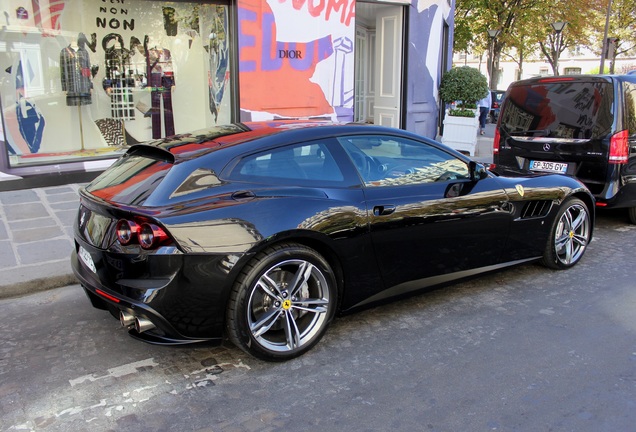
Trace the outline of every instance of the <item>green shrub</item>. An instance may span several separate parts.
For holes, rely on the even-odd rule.
[[[474,110],[462,108],[457,108],[453,109],[450,109],[448,113],[450,116],[463,117],[474,117],[476,116],[476,112]]]
[[[487,96],[489,90],[486,77],[474,68],[466,66],[455,67],[445,73],[442,78],[440,88],[440,96],[443,101],[447,103],[451,103],[458,101],[460,105],[466,107],[470,105],[476,106],[476,103],[481,99]]]

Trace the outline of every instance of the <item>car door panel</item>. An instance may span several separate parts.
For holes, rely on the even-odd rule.
[[[498,264],[505,246],[510,224],[510,214],[506,211],[508,196],[493,175],[477,180],[472,179],[467,161],[435,144],[402,138],[377,136],[359,136],[339,139],[363,181],[371,237],[377,264],[385,286],[376,288],[370,287],[365,295],[372,300],[382,296],[381,291],[391,292],[394,287],[435,277],[442,275],[458,274],[469,270]]]
[[[507,197],[503,189],[499,189],[495,179],[489,178],[473,184],[469,182],[454,182],[450,184],[431,184],[383,189],[366,189],[371,235],[379,266],[386,286],[391,287],[405,282],[492,265],[500,261],[500,252],[504,249],[511,216],[504,210]],[[447,191],[458,186],[468,191],[458,196],[447,196]],[[378,208],[390,207],[395,210],[387,214],[377,214],[374,210]]]

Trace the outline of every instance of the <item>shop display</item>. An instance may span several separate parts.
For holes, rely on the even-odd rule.
[[[230,80],[229,73],[228,6],[185,2],[150,2],[143,0],[127,0],[125,5],[81,0],[56,0],[45,4],[38,1],[4,0],[0,7],[5,18],[0,46],[0,99],[3,123],[0,132],[0,143],[7,155],[9,168],[54,161],[67,162],[112,154],[114,158],[122,146],[230,121],[230,108],[220,117],[221,105],[230,107],[229,92],[224,92]],[[219,36],[211,54],[208,45],[212,25]],[[189,85],[177,88],[180,73]]]

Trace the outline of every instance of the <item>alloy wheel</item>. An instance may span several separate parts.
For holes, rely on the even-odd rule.
[[[563,265],[568,266],[572,265],[578,261],[583,255],[589,241],[590,235],[590,222],[587,209],[582,204],[576,203],[567,208],[561,216],[555,230],[554,243],[556,257]]]
[[[323,329],[328,318],[330,294],[326,277],[320,269],[308,261],[300,259],[290,259],[276,264],[268,269],[258,278],[250,295],[247,306],[247,324],[254,340],[265,349],[278,352],[284,352],[296,350],[311,342]]]

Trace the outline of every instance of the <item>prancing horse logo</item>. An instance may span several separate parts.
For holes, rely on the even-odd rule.
[[[515,187],[518,193],[521,197],[523,197],[525,192],[523,186],[518,184]]]

